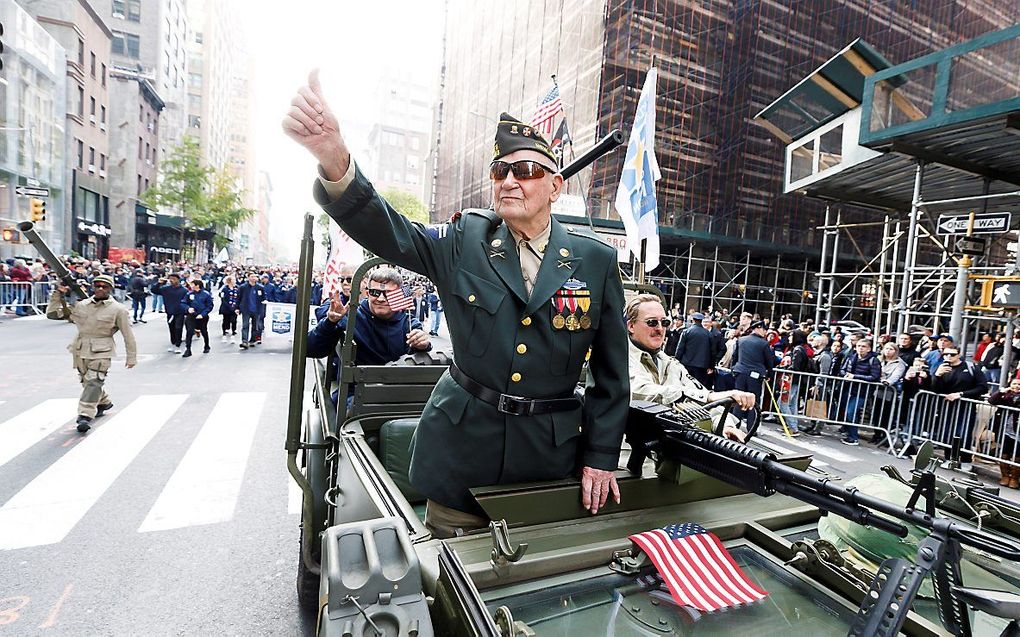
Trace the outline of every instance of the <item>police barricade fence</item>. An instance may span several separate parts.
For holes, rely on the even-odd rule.
[[[37,281],[32,284],[35,306],[40,312],[44,312],[49,300],[50,295],[59,283],[54,281]]]
[[[902,395],[900,389],[884,383],[779,368],[775,368],[762,392],[762,414],[783,419],[791,430],[800,430],[806,425],[818,426],[835,425],[842,427],[853,425],[883,438],[892,449],[894,434],[899,428],[903,413]]]
[[[18,314],[33,313],[37,313],[34,288],[32,282],[20,282],[8,281],[6,282],[0,282],[0,309],[8,309],[17,312]]]
[[[1002,462],[1020,467],[1020,451],[1017,447],[1017,430],[1020,425],[1020,409],[989,404],[986,400],[961,397],[954,400],[947,399],[946,395],[923,390],[917,393],[912,402],[909,415],[897,437],[916,446],[928,440],[935,446],[945,449],[947,457],[957,458],[961,452],[992,462]],[[900,453],[905,453],[906,444]]]

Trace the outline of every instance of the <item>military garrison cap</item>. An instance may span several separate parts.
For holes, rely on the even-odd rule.
[[[531,125],[521,122],[504,111],[501,115],[496,130],[493,161],[519,150],[532,150],[543,154],[553,162],[553,166],[557,165],[557,159],[544,138]]]

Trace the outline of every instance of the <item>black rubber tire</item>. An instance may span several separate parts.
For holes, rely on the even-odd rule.
[[[308,569],[303,558],[303,528],[299,540],[299,545],[297,575],[297,595],[301,608],[309,612],[317,613],[319,605],[319,596],[320,580],[319,575]],[[316,556],[320,551],[314,551],[312,556]]]

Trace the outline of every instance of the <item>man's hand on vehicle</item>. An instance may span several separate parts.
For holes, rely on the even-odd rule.
[[[350,164],[350,153],[340,132],[338,121],[324,99],[318,77],[318,68],[310,72],[307,84],[299,88],[292,100],[291,107],[282,121],[282,126],[285,133],[311,152],[321,165],[325,178],[331,181],[339,181],[346,173]]]
[[[735,404],[742,410],[748,410],[754,407],[756,399],[754,393],[737,390],[729,390],[720,392],[710,392],[708,398],[708,402],[713,402],[728,398],[732,398]]]
[[[621,500],[620,493],[616,478],[612,471],[597,469],[586,466],[582,468],[581,479],[581,498],[583,507],[593,515],[606,504],[610,491],[616,504],[620,504]]]

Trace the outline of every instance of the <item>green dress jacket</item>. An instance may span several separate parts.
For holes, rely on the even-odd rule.
[[[624,295],[615,250],[587,233],[568,231],[553,218],[550,238],[531,296],[527,294],[512,234],[494,211],[468,209],[446,224],[431,227],[412,222],[389,206],[360,171],[340,198],[332,203],[318,180],[313,194],[320,205],[357,242],[388,261],[431,278],[443,301],[457,366],[473,380],[503,393],[530,398],[560,398],[572,394],[590,350],[590,377],[581,409],[530,416],[509,415],[467,393],[446,373],[442,376],[422,414],[412,445],[411,482],[423,495],[441,504],[475,514],[483,513],[469,491],[472,487],[567,478],[581,466],[616,470],[629,405],[628,340],[623,314]]]

